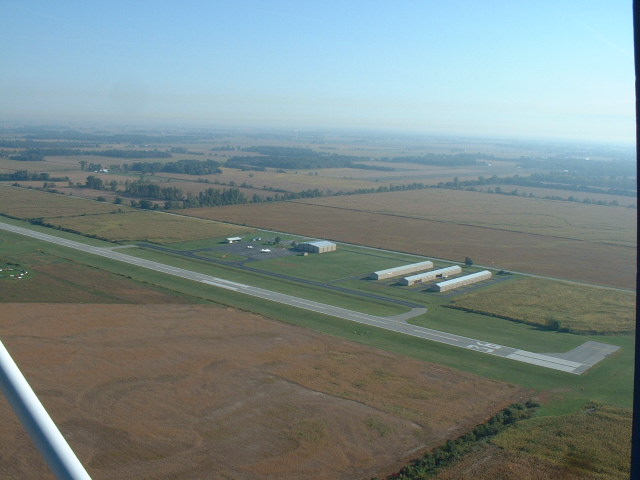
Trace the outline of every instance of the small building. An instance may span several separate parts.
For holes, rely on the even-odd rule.
[[[449,280],[437,283],[431,287],[431,290],[438,292],[441,292],[450,290],[485,280],[491,278],[492,274],[489,270],[484,270],[479,272]]]
[[[447,278],[448,276],[457,274],[462,272],[461,266],[456,265],[423,273],[410,276],[403,278],[397,282],[401,285],[410,286],[419,283],[425,282],[439,278]]]
[[[243,239],[240,237],[227,237],[226,239],[227,243],[232,244],[230,243],[235,243],[240,241]]]
[[[318,240],[320,241],[315,241],[299,243],[296,248],[304,252],[317,253],[324,253],[334,251],[336,250],[337,246],[335,243],[323,240]]]
[[[433,268],[433,264],[430,260],[416,263],[392,268],[374,272],[368,277],[376,280],[382,280],[412,273],[430,269]]]

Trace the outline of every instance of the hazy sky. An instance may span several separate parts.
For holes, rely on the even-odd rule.
[[[635,137],[632,2],[617,0],[449,0],[322,0],[230,0],[172,1],[3,0],[0,69],[0,121],[7,122],[30,120],[53,122],[83,121],[134,124],[158,122],[175,125],[292,127],[301,129],[339,127],[405,130],[410,132],[545,137],[633,142]]]

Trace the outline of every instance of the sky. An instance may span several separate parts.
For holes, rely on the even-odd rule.
[[[0,36],[0,124],[27,123],[155,125],[305,129],[383,130],[412,133],[585,140],[633,144],[635,139],[632,1],[615,0],[538,0],[534,1],[464,0],[338,0],[185,0],[179,1],[3,0]]]

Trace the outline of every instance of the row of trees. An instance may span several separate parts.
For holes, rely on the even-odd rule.
[[[487,422],[478,426],[472,431],[454,440],[448,440],[444,446],[432,450],[397,473],[386,478],[401,480],[417,480],[429,478],[437,473],[440,469],[453,463],[461,457],[475,448],[482,442],[486,441],[520,420],[531,418],[540,406],[538,403],[530,400],[523,404],[519,403],[514,404],[495,415]]]
[[[203,175],[218,174],[222,173],[219,162],[210,159],[204,160],[187,159],[174,162],[163,163],[161,162],[137,162],[130,165],[123,165],[124,171],[137,171],[143,173],[148,173],[152,174],[158,172],[164,172],[194,175]]]
[[[0,181],[67,181],[70,179],[67,177],[52,177],[47,173],[38,173],[30,172],[26,170],[19,170],[12,173],[6,173],[0,174]]]
[[[460,180],[456,177],[451,182],[439,182],[437,186],[441,188],[460,188],[491,185],[510,185],[574,191],[593,193],[600,193],[635,197],[637,193],[637,184],[635,179],[627,177],[611,177],[596,179],[590,179],[565,172],[552,172],[547,174],[534,174],[527,176],[516,175],[508,177],[499,177],[495,175],[488,178],[481,176],[476,180]],[[503,192],[499,186],[492,193],[500,193],[515,194],[511,192]]]
[[[478,153],[459,153],[457,154],[428,154],[417,156],[403,156],[399,157],[383,158],[384,161],[395,163],[412,163],[424,165],[445,166],[465,166],[478,164],[478,160],[495,160],[495,156]]]
[[[367,159],[363,157],[345,155],[321,153],[307,148],[297,147],[269,146],[254,146],[241,149],[242,151],[261,154],[258,156],[235,156],[228,159],[225,165],[232,168],[249,169],[258,169],[262,170],[268,167],[281,169],[296,170],[331,168],[357,168],[388,171],[394,169],[387,167],[383,167],[361,163]]]

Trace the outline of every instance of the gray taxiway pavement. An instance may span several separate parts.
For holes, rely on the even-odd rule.
[[[37,231],[0,222],[0,228],[12,232],[110,259],[236,292],[348,320],[363,324],[487,354],[574,374],[581,374],[597,363],[616,351],[619,347],[598,342],[588,342],[568,352],[556,354],[540,354],[413,325],[406,323],[406,320],[427,312],[427,308],[414,308],[403,314],[387,317],[380,317],[321,303],[236,282],[120,253],[111,248],[97,247]]]

